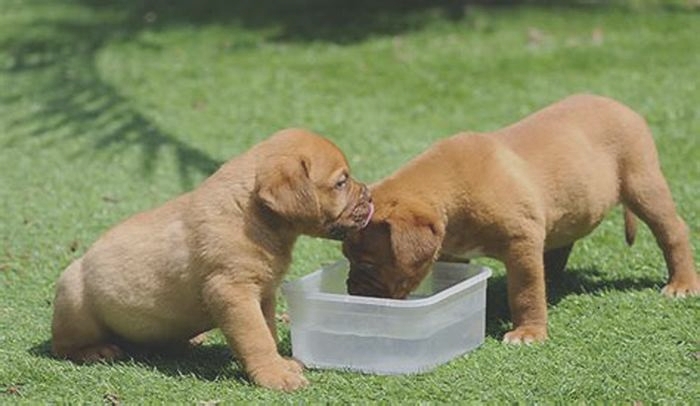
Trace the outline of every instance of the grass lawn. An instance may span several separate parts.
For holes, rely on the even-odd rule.
[[[110,226],[134,212],[150,208],[195,186],[223,162],[283,127],[304,126],[327,136],[346,152],[356,178],[369,182],[382,178],[438,139],[464,129],[495,130],[573,92],[592,92],[617,98],[646,116],[654,132],[662,164],[681,214],[690,226],[695,252],[700,252],[700,15],[696,1],[564,1],[548,7],[531,1],[525,5],[456,7],[454,1],[362,1],[310,0],[101,2],[93,0],[0,0],[0,398],[0,403],[116,403],[285,402],[296,403],[513,401],[540,402],[597,401],[697,403],[700,396],[700,298],[671,300],[659,295],[666,273],[662,256],[645,226],[641,228],[634,248],[625,247],[620,211],[616,211],[589,237],[576,245],[565,280],[549,289],[550,340],[542,345],[517,347],[500,344],[509,326],[503,266],[490,260],[495,275],[489,280],[486,341],[481,348],[423,375],[386,377],[320,370],[306,372],[311,387],[290,395],[272,392],[248,385],[219,334],[190,354],[83,367],[53,359],[47,354],[54,283],[62,269]],[[299,242],[288,278],[297,278],[342,255],[336,242],[306,238]],[[288,326],[281,324],[281,352],[290,354]]]

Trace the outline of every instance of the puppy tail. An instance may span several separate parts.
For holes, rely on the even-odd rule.
[[[627,207],[624,207],[624,215],[625,237],[628,246],[632,246],[635,240],[637,228],[636,217]]]

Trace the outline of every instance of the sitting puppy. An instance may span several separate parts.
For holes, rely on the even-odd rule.
[[[123,344],[151,347],[169,347],[187,344],[189,339],[215,327],[219,327],[252,381],[265,387],[291,391],[307,384],[298,362],[280,357],[276,347],[275,307],[277,289],[290,263],[293,245],[299,235],[340,238],[348,231],[365,226],[371,216],[372,206],[366,186],[351,179],[345,156],[329,141],[312,133],[293,129],[280,132],[225,164],[197,188],[152,210],[137,214],[108,231],[80,258],[74,261],[63,273],[57,283],[52,328],[52,351],[57,356],[80,362],[115,359],[123,355]]]
[[[437,256],[486,256],[502,261],[507,269],[508,298],[514,329],[505,335],[504,341],[510,343],[541,341],[547,338],[545,270],[556,272],[564,268],[574,242],[590,233],[613,207],[620,203],[624,204],[628,243],[633,241],[635,228],[633,212],[650,227],[664,255],[669,270],[669,281],[663,292],[671,297],[700,293],[700,281],[695,270],[687,226],[677,214],[669,189],[660,169],[654,142],[644,119],[624,105],[606,98],[588,95],[576,95],[550,106],[509,127],[487,134],[460,134],[438,142],[395,173],[370,188],[376,211],[367,227],[356,233],[349,234],[343,245],[343,251],[351,265],[347,286],[350,294],[397,298],[405,298],[427,274]]]

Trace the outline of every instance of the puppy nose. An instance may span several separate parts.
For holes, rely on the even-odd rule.
[[[362,198],[368,200],[369,203],[370,201],[371,203],[372,199],[370,195],[368,186],[363,184],[362,187]]]
[[[362,291],[362,283],[355,277],[348,277],[346,280],[346,287],[348,294],[352,295],[363,296],[365,296],[364,295]]]

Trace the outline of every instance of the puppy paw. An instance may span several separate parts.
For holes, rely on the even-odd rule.
[[[286,356],[283,360],[287,364],[286,368],[290,371],[298,373],[302,373],[304,367],[302,363],[298,360],[294,358],[286,358]]]
[[[546,327],[538,326],[521,326],[505,334],[503,342],[507,344],[528,344],[545,341],[547,338],[547,334]]]
[[[661,291],[665,296],[674,298],[682,298],[688,296],[696,296],[700,294],[700,280],[697,279],[690,283],[680,282],[675,282],[673,281],[666,285]]]
[[[308,382],[302,373],[302,369],[300,365],[297,361],[290,359],[281,359],[274,363],[258,369],[250,373],[251,380],[258,385],[270,389],[290,392],[299,389],[308,385]]]
[[[114,344],[105,343],[83,348],[67,355],[68,358],[78,363],[93,363],[102,361],[105,362],[110,362],[124,358],[125,354],[123,350]]]
[[[202,333],[188,340],[188,346],[191,347],[197,347],[201,345],[205,342],[207,338],[207,334],[206,333]]]

